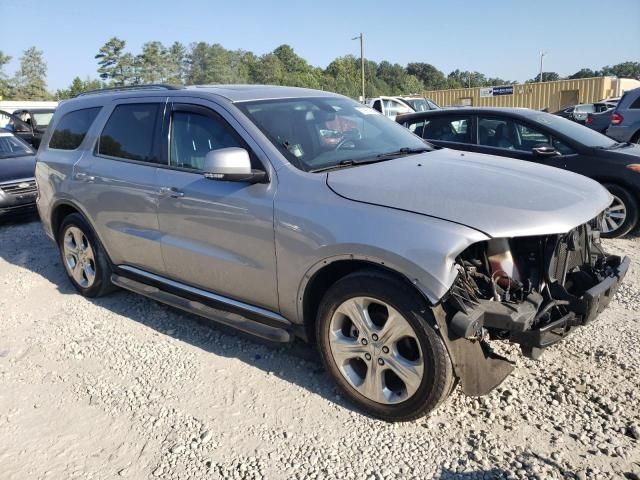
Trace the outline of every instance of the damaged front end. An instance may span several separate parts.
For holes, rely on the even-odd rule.
[[[458,256],[456,263],[459,273],[455,282],[442,304],[444,320],[438,323],[445,328],[449,346],[465,393],[476,396],[487,393],[504,379],[512,369],[505,359],[491,352],[487,340],[497,339],[519,344],[525,357],[537,359],[547,347],[561,340],[576,327],[590,323],[608,304],[629,267],[629,258],[605,254],[599,240],[599,232],[591,227],[594,222],[577,227],[566,234],[488,240],[471,246]],[[468,358],[470,350],[475,350],[474,358]],[[484,359],[478,358],[480,350]]]

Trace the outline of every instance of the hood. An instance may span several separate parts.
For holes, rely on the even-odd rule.
[[[602,157],[611,158],[618,160],[621,164],[640,163],[640,144],[631,144],[631,145],[621,148],[612,149],[608,150],[597,150],[598,155]]]
[[[28,155],[26,156],[8,158],[0,158],[0,183],[10,182],[10,181],[34,177],[36,159],[34,155]]]
[[[409,156],[394,160],[328,172],[327,184],[337,194],[351,200],[404,210],[439,218],[471,227],[493,237],[509,237],[563,233],[592,219],[610,204],[611,196],[600,184],[581,175],[524,161],[473,153],[442,149],[422,154]]]

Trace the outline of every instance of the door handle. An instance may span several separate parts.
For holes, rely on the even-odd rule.
[[[177,188],[173,187],[161,187],[159,191],[160,194],[166,197],[175,198],[179,198],[184,197],[184,192],[179,191]]]
[[[96,180],[95,176],[92,176],[85,173],[76,173],[74,176],[75,179],[79,181],[86,182],[92,182]]]

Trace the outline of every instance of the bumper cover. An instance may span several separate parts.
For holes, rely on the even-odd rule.
[[[561,340],[578,326],[585,325],[591,322],[607,307],[625,276],[630,266],[630,257],[624,257],[606,278],[585,292],[571,307],[573,311],[554,321],[539,328],[521,332],[513,332],[511,340],[526,348],[532,348],[543,349]]]

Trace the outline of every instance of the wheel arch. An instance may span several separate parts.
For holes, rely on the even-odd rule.
[[[73,213],[77,213],[82,216],[92,230],[92,234],[97,238],[104,250],[107,256],[107,259],[111,262],[111,257],[107,248],[101,238],[100,238],[94,225],[90,218],[82,208],[76,203],[68,199],[61,199],[54,204],[51,210],[50,221],[51,231],[57,244],[59,229],[65,217]]]
[[[357,271],[366,270],[395,279],[415,291],[431,306],[437,303],[430,296],[433,292],[426,292],[418,288],[416,280],[412,281],[408,275],[383,260],[369,257],[359,257],[355,255],[345,255],[323,260],[315,264],[304,277],[298,292],[298,318],[302,320],[303,335],[308,342],[314,342],[316,318],[320,303],[329,288],[339,280]]]

